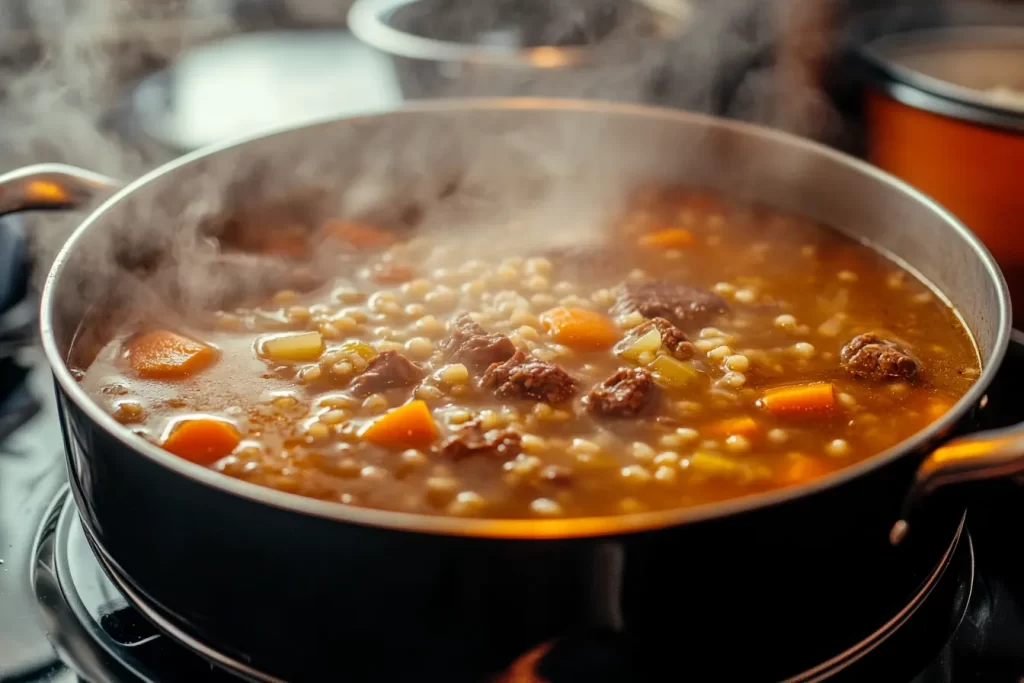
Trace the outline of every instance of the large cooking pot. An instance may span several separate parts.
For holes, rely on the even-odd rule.
[[[525,99],[424,103],[386,114],[319,123],[192,153],[133,182],[97,208],[68,241],[54,264],[43,293],[42,333],[56,381],[71,484],[87,534],[102,565],[130,599],[165,631],[221,663],[260,679],[478,680],[532,647],[578,627],[611,630],[629,641],[637,666],[652,672],[671,664],[733,680],[776,679],[795,675],[794,658],[816,663],[835,655],[836,633],[823,622],[866,634],[930,580],[960,528],[965,505],[935,485],[1019,469],[1020,443],[983,434],[934,451],[958,430],[968,430],[1006,350],[1010,329],[1009,297],[999,269],[979,241],[946,211],[917,191],[865,164],[810,142],[757,127],[673,111],[623,105]],[[299,192],[332,212],[355,197],[389,207],[417,202],[448,220],[476,213],[498,220],[545,206],[603,206],[638,183],[675,182],[720,190],[822,220],[906,262],[948,296],[975,337],[985,369],[972,389],[932,427],[874,457],[810,484],[707,506],[615,517],[559,520],[470,520],[354,508],[295,496],[242,482],[182,460],[136,437],[85,395],[66,362],[85,315],[116,312],[156,264],[181,258],[169,237],[185,223],[223,221],[226,213]],[[0,205],[7,210],[74,206],[108,181],[64,167],[35,167],[0,178]],[[779,646],[796,655],[777,666]]]

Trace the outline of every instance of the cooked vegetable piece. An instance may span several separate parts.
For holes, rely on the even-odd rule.
[[[758,423],[750,416],[742,416],[740,417],[728,418],[711,424],[707,430],[709,435],[717,437],[726,437],[734,435],[743,436],[749,438],[757,435],[759,431]]]
[[[208,345],[185,336],[166,330],[156,330],[137,336],[129,342],[128,351],[129,362],[134,371],[142,377],[154,379],[184,379],[210,366],[218,357],[217,351]]]
[[[779,472],[779,480],[786,485],[798,484],[813,480],[825,475],[829,470],[820,458],[815,458],[805,454],[793,452],[786,455],[786,462],[784,466]]]
[[[355,221],[337,219],[326,222],[323,227],[324,234],[330,238],[336,239],[361,250],[379,250],[387,248],[397,241],[392,233],[386,230]]]
[[[640,237],[638,241],[639,246],[648,248],[667,249],[676,249],[686,247],[693,243],[693,235],[687,230],[679,228],[670,228],[646,234]]]
[[[648,367],[653,372],[656,381],[666,387],[672,389],[684,389],[699,378],[699,372],[691,365],[667,355],[659,355]]]
[[[645,352],[652,354],[661,348],[662,344],[662,336],[656,326],[651,325],[649,330],[627,346],[618,351],[619,355],[628,360],[635,362],[639,362],[641,357]]]
[[[578,350],[601,350],[609,348],[615,344],[619,336],[618,330],[612,321],[604,315],[586,309],[576,308],[558,307],[549,310],[541,315],[541,321],[548,333],[559,343]]]
[[[354,353],[367,362],[372,361],[377,355],[377,351],[367,343],[358,341],[346,341],[341,345],[340,350],[346,354]]]
[[[422,448],[428,446],[438,438],[438,431],[427,405],[423,400],[414,400],[388,412],[371,423],[363,430],[361,436],[367,441],[383,447],[395,449],[406,448]]]
[[[241,441],[241,435],[235,426],[226,421],[210,418],[184,420],[177,424],[162,444],[164,449],[189,461],[203,465],[208,465],[231,453]]]
[[[835,403],[834,388],[831,382],[817,382],[807,384],[787,386],[766,390],[760,403],[771,413],[777,416],[785,416],[822,414],[832,412]]]
[[[744,469],[742,465],[724,456],[712,453],[702,452],[697,452],[689,457],[689,468],[704,475],[717,476],[736,476],[742,474]]]
[[[324,346],[320,332],[313,332],[293,333],[276,335],[263,339],[259,345],[260,354],[271,360],[285,362],[290,361],[312,361],[318,359],[323,352]]]

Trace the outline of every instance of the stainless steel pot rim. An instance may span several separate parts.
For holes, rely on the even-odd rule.
[[[896,63],[879,49],[887,44],[903,41],[908,45],[926,41],[934,41],[956,46],[967,44],[1000,45],[1019,49],[1024,60],[1024,27],[977,26],[955,28],[949,27],[917,29],[891,34],[855,46],[855,55],[862,63],[867,81],[895,100],[911,107],[956,119],[1000,129],[1024,132],[1024,110],[1001,106],[994,102],[982,92],[927,75]]]
[[[917,449],[924,448],[949,431],[966,412],[978,404],[1001,364],[1010,340],[1011,312],[1008,287],[993,257],[979,239],[943,207],[913,187],[871,165],[807,139],[755,125],[676,110],[620,103],[532,98],[467,99],[420,101],[391,112],[339,119],[329,118],[300,128],[374,118],[460,111],[562,111],[593,114],[615,114],[639,118],[696,121],[748,136],[773,139],[853,167],[909,195],[942,218],[977,255],[998,287],[998,329],[990,357],[978,380],[942,418],[909,439],[866,460],[809,483],[718,503],[671,510],[610,516],[542,520],[528,519],[468,519],[361,508],[289,494],[230,477],[179,458],[130,432],[88,396],[69,371],[54,335],[56,286],[62,271],[82,237],[108,210],[154,180],[212,155],[295,127],[245,137],[192,152],[150,172],[125,186],[89,215],[65,243],[48,274],[42,293],[40,324],[44,351],[60,388],[78,409],[131,450],[182,476],[228,494],[297,513],[354,524],[437,535],[516,539],[560,539],[618,535],[652,531],[671,526],[720,518],[778,504],[840,486]]]
[[[404,32],[389,25],[382,19],[385,15],[419,0],[356,0],[347,14],[348,27],[357,38],[377,49],[389,54],[419,60],[494,66],[519,69],[557,69],[577,67],[601,61],[601,51],[595,47],[574,47],[542,46],[518,49],[508,49],[432,39]],[[665,13],[664,9],[648,5],[654,11]]]

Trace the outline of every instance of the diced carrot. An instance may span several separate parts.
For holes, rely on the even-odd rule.
[[[397,241],[389,231],[363,223],[347,220],[333,219],[324,223],[323,232],[326,236],[339,240],[359,249],[371,250],[387,248]]]
[[[693,235],[687,230],[679,228],[670,228],[642,235],[638,241],[639,246],[650,248],[665,249],[676,249],[688,246],[693,243]]]
[[[414,400],[388,412],[365,427],[360,436],[367,441],[388,448],[421,448],[427,446],[437,438],[438,431],[427,405],[423,400]]]
[[[540,319],[548,333],[559,343],[572,348],[582,350],[601,350],[609,348],[615,344],[619,337],[619,331],[612,321],[604,315],[586,309],[576,308],[556,307],[541,314]]]
[[[757,435],[759,431],[759,427],[755,420],[747,415],[741,417],[727,418],[711,424],[707,429],[708,434],[714,436],[722,438],[734,435],[742,436],[750,438]]]
[[[785,463],[778,473],[778,478],[781,483],[792,485],[807,482],[822,477],[830,471],[822,459],[812,457],[802,453],[789,453],[786,457]]]
[[[809,384],[785,386],[766,390],[761,401],[761,405],[774,415],[783,417],[788,416],[810,414],[823,414],[833,411],[835,401],[833,384],[826,382],[818,382]]]
[[[183,379],[204,369],[210,365],[217,359],[218,353],[211,347],[201,342],[167,330],[155,330],[138,336],[131,340],[128,347],[128,360],[134,371],[142,377],[156,379]]]
[[[401,264],[385,263],[381,263],[374,266],[372,274],[372,279],[379,284],[389,285],[402,284],[411,280],[416,276],[416,271],[410,266]]]
[[[226,421],[210,418],[181,421],[170,433],[162,445],[165,450],[197,464],[208,465],[231,453],[241,441],[241,435],[234,425]]]

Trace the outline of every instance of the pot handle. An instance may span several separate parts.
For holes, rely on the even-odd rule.
[[[893,545],[900,543],[909,531],[909,520],[925,499],[937,490],[949,485],[1024,474],[1024,422],[1009,427],[981,432],[955,439],[932,451],[919,466],[903,504],[902,517],[893,527],[890,533],[890,540]]]
[[[100,194],[118,189],[123,185],[120,181],[91,171],[64,164],[37,164],[28,166],[0,175],[0,217],[9,214],[28,211],[77,209],[84,206]]]

